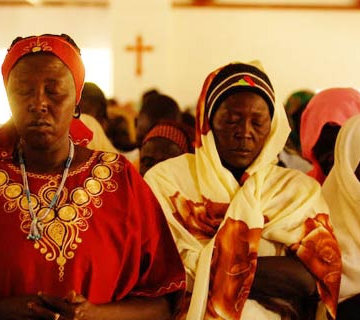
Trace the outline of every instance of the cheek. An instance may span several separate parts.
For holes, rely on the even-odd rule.
[[[217,141],[223,141],[228,142],[232,135],[233,130],[229,130],[229,128],[223,127],[219,128],[219,129],[214,127],[213,130],[213,134],[216,142]]]
[[[73,117],[73,110],[71,109],[66,112],[60,112],[55,116],[58,120],[58,122],[60,125],[67,126],[72,121]]]
[[[54,124],[57,128],[66,128],[64,129],[70,128],[72,120],[73,120],[74,108],[70,107],[68,108],[54,108],[50,110],[49,111],[49,118],[52,118],[52,120]]]
[[[226,154],[227,148],[226,148],[229,143],[229,137],[226,137],[222,132],[218,132],[216,135],[214,131],[214,136],[215,146],[220,158],[226,157],[227,153]]]
[[[11,94],[8,94],[8,100],[11,112],[14,114],[20,113],[19,112],[20,110],[24,108],[24,102],[20,98],[15,95]]]
[[[15,124],[23,122],[26,117],[27,113],[26,103],[25,105],[20,99],[10,98],[10,96],[8,100],[9,102],[10,110]]]
[[[270,133],[270,128],[271,130],[270,126],[265,126],[267,127],[259,128],[260,129],[256,130],[257,136],[257,140],[262,142],[262,144],[264,144],[266,140]]]

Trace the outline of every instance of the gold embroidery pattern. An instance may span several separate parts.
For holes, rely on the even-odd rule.
[[[95,160],[99,155],[99,152],[93,152],[93,153],[87,162],[81,167],[76,169],[69,172],[68,177],[70,177],[76,175],[85,171],[88,170]],[[40,174],[28,172],[28,174],[27,172],[28,177],[40,179],[45,180],[49,180],[49,175],[45,174]],[[14,164],[9,163],[8,166],[11,170],[18,174],[21,174],[21,171],[19,167],[14,165]],[[52,177],[54,179],[61,179],[62,176],[59,174]],[[106,162],[110,162],[112,161],[108,161]]]
[[[85,180],[82,186],[76,188],[71,191],[64,187],[61,193],[55,209],[51,210],[43,222],[44,226],[43,237],[39,240],[34,242],[34,248],[40,251],[45,257],[46,261],[55,261],[59,269],[59,281],[63,281],[64,277],[64,267],[67,261],[75,256],[75,252],[82,240],[79,233],[87,231],[89,227],[88,219],[92,217],[93,213],[90,204],[93,204],[95,208],[100,208],[103,202],[100,197],[103,192],[115,192],[118,188],[118,183],[112,178],[114,172],[120,172],[123,167],[122,163],[118,161],[119,155],[112,153],[96,153],[99,157],[99,163],[94,166],[91,172],[91,176]],[[11,182],[6,171],[0,170],[0,196],[5,197],[4,212],[11,213],[20,210],[19,216],[21,221],[20,228],[26,235],[29,231],[31,222],[26,198],[23,194],[23,187],[20,183]],[[31,194],[31,199],[35,213],[39,218],[44,214],[53,196],[56,191],[59,180],[59,176],[51,177],[39,190],[38,195]]]
[[[31,41],[29,45],[23,48],[23,54],[25,54],[31,52],[48,51],[52,51],[52,47],[50,46],[49,45],[47,41],[40,41],[40,38],[38,37],[37,36],[36,41]]]

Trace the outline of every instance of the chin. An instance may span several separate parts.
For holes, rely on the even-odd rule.
[[[40,150],[46,150],[51,149],[52,146],[54,146],[55,142],[52,138],[46,135],[31,135],[33,136],[28,136],[23,138],[25,144],[33,149]]]
[[[235,161],[231,161],[230,163],[231,167],[238,169],[246,169],[250,166],[253,161],[253,159],[236,159]]]

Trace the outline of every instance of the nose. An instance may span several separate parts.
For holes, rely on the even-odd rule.
[[[48,99],[43,89],[41,89],[41,88],[37,90],[31,98],[28,105],[28,111],[32,113],[47,113],[48,111]]]
[[[46,104],[42,103],[30,103],[28,109],[29,112],[34,113],[47,113],[48,109]]]
[[[240,120],[234,132],[235,137],[238,138],[250,138],[251,136],[251,125],[249,121],[245,120]]]

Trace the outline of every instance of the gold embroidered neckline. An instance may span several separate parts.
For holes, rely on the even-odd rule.
[[[89,219],[93,216],[94,210],[102,207],[103,203],[103,194],[115,192],[118,190],[119,186],[116,178],[113,178],[113,174],[121,172],[124,167],[124,161],[119,161],[120,155],[116,153],[108,153],[99,151],[95,151],[88,161],[78,170],[73,175],[88,168],[92,170],[87,177],[82,177],[81,183],[76,185],[70,189],[64,185],[57,204],[43,221],[44,225],[44,234],[42,238],[34,242],[34,249],[38,250],[44,256],[46,261],[56,263],[59,271],[59,282],[64,280],[66,261],[73,259],[79,246],[83,242],[81,234],[89,229]],[[10,214],[19,211],[20,227],[23,233],[28,234],[31,222],[29,211],[28,203],[24,194],[22,185],[18,182],[12,180],[6,170],[0,169],[0,196],[4,198],[4,212]],[[42,216],[47,208],[56,189],[57,184],[56,180],[56,176],[44,175],[41,177],[48,180],[43,182],[38,191],[34,194],[30,194],[31,202],[33,203],[36,216]],[[98,163],[93,162],[98,159]]]
[[[99,151],[92,151],[92,154],[88,160],[81,166],[74,170],[70,170],[68,176],[73,176],[83,172],[89,169],[90,167],[97,158],[101,152]],[[42,174],[30,172],[27,172],[28,177],[36,178],[41,179],[47,180],[52,179],[59,179],[61,178],[61,174],[55,174],[57,175],[49,174]],[[12,163],[9,163],[8,165],[10,169],[19,174],[21,173],[20,168]]]

